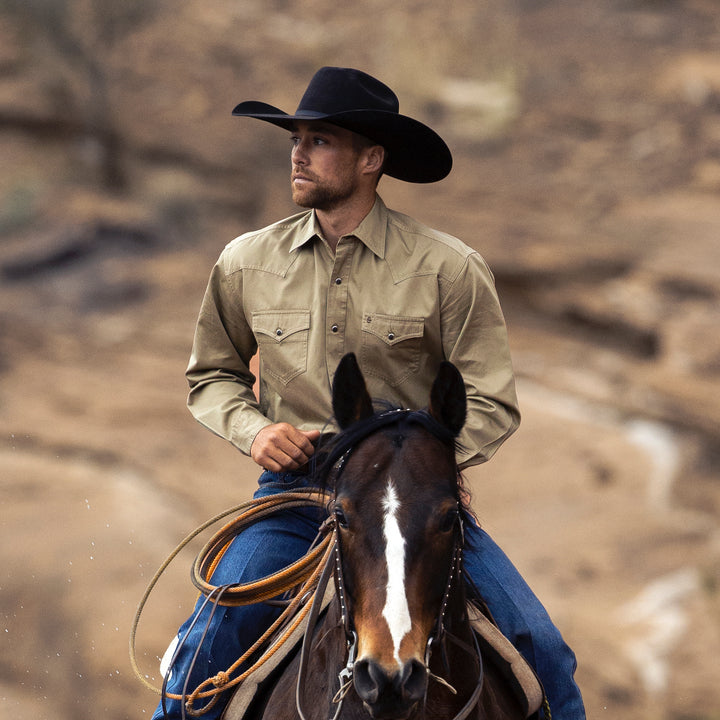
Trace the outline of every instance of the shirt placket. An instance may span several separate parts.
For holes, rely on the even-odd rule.
[[[344,353],[347,325],[348,297],[350,273],[353,255],[358,242],[353,238],[342,238],[337,246],[334,263],[327,292],[326,333],[326,352],[328,376],[331,377]]]

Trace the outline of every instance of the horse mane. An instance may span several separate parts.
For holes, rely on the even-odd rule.
[[[315,485],[326,490],[332,490],[336,478],[347,455],[361,442],[375,432],[386,427],[397,427],[398,430],[419,425],[444,444],[456,451],[461,447],[456,435],[435,419],[426,409],[418,410],[408,410],[386,403],[375,402],[376,412],[367,418],[359,420],[328,439],[325,447],[319,449],[314,475]],[[472,514],[470,507],[470,494],[465,485],[463,475],[454,461],[458,500],[464,513]]]

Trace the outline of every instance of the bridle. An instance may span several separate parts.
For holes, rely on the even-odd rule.
[[[445,640],[450,640],[476,658],[478,665],[478,677],[475,683],[473,692],[466,703],[453,720],[465,720],[476,705],[482,692],[484,681],[484,666],[483,659],[475,632],[471,631],[473,643],[472,647],[467,644],[448,631],[445,625],[445,618],[454,582],[462,582],[463,577],[462,560],[464,544],[464,522],[462,514],[458,512],[457,520],[458,526],[451,565],[441,606],[434,633],[429,637],[426,648],[425,665],[430,678],[441,683],[456,695],[456,690],[444,679],[432,673],[429,668],[433,650],[437,646],[445,653]],[[444,663],[447,668],[446,657]]]
[[[333,699],[337,709],[330,720],[338,720],[346,696],[353,684],[354,667],[357,654],[358,637],[349,611],[343,569],[341,547],[336,516],[332,512],[320,528],[320,534],[333,533],[332,558],[323,570],[315,596],[304,635],[296,688],[296,707],[301,720],[307,720],[302,708],[301,691],[309,663],[312,641],[319,616],[323,599],[330,577],[334,575],[337,598],[340,606],[341,622],[346,642],[346,662],[338,674],[339,688]],[[424,662],[429,678],[442,684],[454,694],[458,693],[448,681],[430,671],[430,662],[433,652],[437,649],[443,653],[444,664],[447,669],[446,641],[450,640],[474,657],[478,664],[478,676],[473,692],[466,703],[452,720],[465,720],[476,706],[483,689],[484,673],[483,661],[476,634],[472,632],[473,646],[469,645],[448,631],[445,622],[451,594],[455,583],[463,581],[462,559],[464,543],[464,522],[462,513],[458,507],[455,537],[452,559],[444,592],[434,629],[427,641]],[[349,447],[335,461],[332,470],[336,483],[342,472],[353,449]],[[381,415],[386,415],[411,412],[393,410]],[[396,416],[381,422],[381,426],[394,421]]]
[[[301,720],[307,720],[302,708],[301,691],[309,662],[312,640],[320,613],[323,598],[331,576],[335,577],[336,591],[341,613],[341,621],[346,641],[346,662],[338,674],[339,688],[333,699],[337,706],[331,720],[338,720],[343,702],[352,685],[358,638],[348,609],[336,519],[332,516],[325,522],[334,534],[332,556],[321,576],[304,635],[296,688],[296,707]],[[450,597],[454,584],[462,580],[462,518],[458,516],[460,539],[456,539],[452,563],[434,630],[426,644],[425,665],[429,678],[447,687],[453,694],[457,692],[448,681],[430,671],[429,666],[433,652],[439,648],[444,654],[446,641],[450,640],[476,658],[479,669],[473,692],[466,703],[452,720],[465,720],[477,704],[483,689],[484,671],[483,659],[476,636],[472,633],[473,645],[469,646],[447,630],[445,620]]]

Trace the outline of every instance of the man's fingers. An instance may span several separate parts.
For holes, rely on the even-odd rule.
[[[251,456],[254,461],[266,469],[274,472],[278,472],[296,469],[306,463],[314,451],[313,441],[319,437],[319,431],[301,431],[287,423],[278,423],[264,428],[258,433],[251,447]]]
[[[304,431],[297,430],[298,435],[293,437],[293,441],[298,448],[306,455],[304,462],[305,462],[315,453],[315,443],[320,437],[320,430]]]
[[[321,434],[320,430],[312,430],[310,431],[301,431],[311,443],[313,446],[314,451],[314,446],[316,441],[320,438]]]

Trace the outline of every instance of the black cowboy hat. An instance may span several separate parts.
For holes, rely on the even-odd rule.
[[[321,120],[355,132],[384,147],[387,154],[384,173],[407,182],[424,183],[435,182],[447,176],[452,166],[452,156],[445,142],[432,129],[418,121],[400,114],[398,98],[389,87],[362,71],[347,68],[323,67],[314,75],[294,115],[290,115],[269,104],[257,101],[246,101],[237,105],[231,113],[235,116],[254,117],[291,130],[297,120],[310,121]]]

